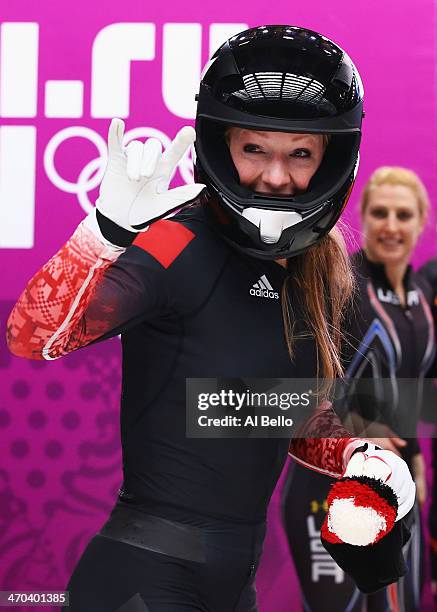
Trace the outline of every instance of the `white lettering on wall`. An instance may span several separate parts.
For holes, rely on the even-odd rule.
[[[34,244],[34,216],[35,180],[36,127],[32,126],[1,126],[0,131],[0,248],[31,248]]]
[[[104,28],[97,35],[94,41],[92,54],[91,116],[97,118],[128,117],[130,108],[130,61],[152,61],[155,57],[155,25],[151,23],[115,23]]]
[[[170,112],[179,117],[186,119],[194,119],[196,111],[196,105],[194,97],[198,90],[201,67],[201,25],[196,23],[190,24],[176,24],[164,24],[163,35],[162,89],[162,94],[164,102]]]
[[[29,118],[37,115],[38,63],[38,47],[39,27],[37,23],[29,22],[24,23],[18,22],[6,22],[1,25],[0,38],[0,116],[19,118],[24,117]]]
[[[198,92],[202,61],[202,31],[201,24],[195,23],[169,23],[164,25],[163,34],[162,94],[164,102],[169,111],[175,115],[184,119],[194,119],[196,112],[195,94]],[[247,28],[247,24],[237,23],[213,23],[209,29],[209,53],[210,57],[228,38]]]
[[[45,85],[45,116],[49,118],[78,118],[82,117],[83,111],[83,82],[74,80],[48,80]]]

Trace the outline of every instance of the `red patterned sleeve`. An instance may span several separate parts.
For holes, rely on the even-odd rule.
[[[363,440],[351,437],[351,435],[342,425],[330,402],[322,403],[312,417],[306,421],[299,432],[299,437],[293,439],[290,446],[289,453],[296,461],[308,468],[335,478],[340,478],[344,472],[346,466],[355,448],[363,444]]]
[[[103,245],[82,222],[72,237],[33,277],[23,292],[10,315],[7,326],[7,338],[10,351],[19,356],[35,359],[54,359],[91,342],[103,334],[114,323],[110,305],[102,309],[100,320],[91,321],[84,314],[99,282],[105,271],[115,262],[125,249]]]

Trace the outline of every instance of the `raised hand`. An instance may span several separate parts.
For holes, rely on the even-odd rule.
[[[182,157],[195,140],[195,132],[192,127],[186,126],[180,130],[168,148],[163,153],[160,141],[151,137],[144,143],[137,141],[130,142],[126,148],[122,144],[124,132],[124,121],[116,118],[111,121],[108,134],[108,164],[100,188],[99,198],[95,204],[100,213],[121,227],[132,232],[145,231],[151,223],[197,198],[205,186],[201,184],[191,184],[168,190],[169,184]]]

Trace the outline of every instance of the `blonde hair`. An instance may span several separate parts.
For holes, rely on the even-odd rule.
[[[298,337],[294,335],[295,321],[288,294],[297,291],[302,303],[305,323],[310,335],[315,340],[317,356],[317,378],[322,374],[325,380],[320,389],[322,393],[328,392],[331,385],[331,380],[344,374],[341,359],[341,345],[343,340],[342,323],[346,307],[351,300],[355,286],[354,279],[344,239],[339,229],[335,226],[322,240],[304,253],[289,260],[289,265],[293,267],[293,272],[284,283],[282,290],[282,302],[284,326],[287,344],[291,359],[294,354],[294,342]]]
[[[426,220],[430,206],[429,196],[425,186],[417,174],[413,171],[409,169],[401,167],[382,166],[374,171],[367,182],[362,192],[360,202],[360,213],[363,217],[368,203],[370,194],[372,190],[383,185],[401,185],[409,188],[416,197],[420,216],[422,220]]]

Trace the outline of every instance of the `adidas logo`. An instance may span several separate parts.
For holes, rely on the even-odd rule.
[[[265,275],[263,275],[253,286],[249,291],[250,295],[260,297],[264,297],[272,299],[279,299],[279,294],[273,288]]]

